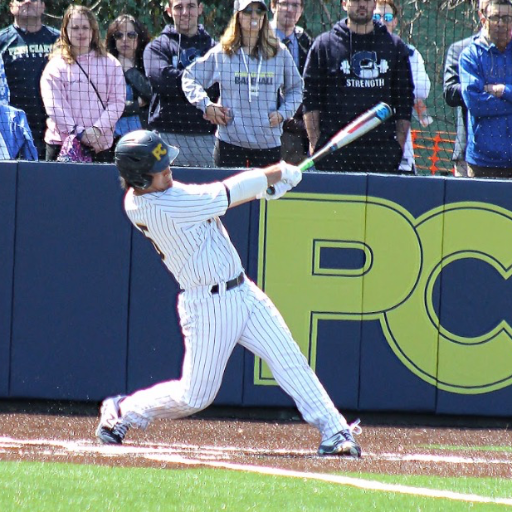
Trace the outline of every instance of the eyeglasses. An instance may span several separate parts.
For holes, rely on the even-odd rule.
[[[265,9],[261,7],[251,8],[253,7],[248,7],[241,11],[241,13],[247,16],[251,16],[254,11],[258,16],[262,16],[266,13],[266,9]]]
[[[389,22],[393,21],[394,17],[394,14],[390,13],[385,13],[384,15],[378,14],[380,13],[376,13],[373,15],[373,19],[376,21],[381,21],[382,17],[384,20],[384,21],[389,23]]]
[[[497,23],[501,22],[504,24],[511,24],[512,22],[512,15],[501,15],[503,16],[497,15],[492,15],[490,16],[486,16],[487,20],[493,23]]]
[[[121,32],[115,32],[113,35],[114,39],[116,40],[120,40],[124,38],[126,34],[126,36],[127,38],[133,40],[137,38],[138,36],[137,32],[133,31],[130,31],[125,33]]]
[[[302,8],[302,4],[300,3],[279,2],[278,2],[277,5],[279,8],[289,10],[298,10]]]

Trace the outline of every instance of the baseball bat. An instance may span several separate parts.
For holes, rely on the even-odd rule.
[[[380,102],[373,107],[360,115],[337,133],[318,151],[301,162],[298,167],[302,172],[314,166],[314,164],[326,156],[353,142],[381,124],[392,116],[393,112],[390,106],[383,102]],[[267,190],[267,195],[273,195],[275,192],[274,186],[270,186]]]

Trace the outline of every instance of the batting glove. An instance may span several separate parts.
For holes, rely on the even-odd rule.
[[[280,164],[282,175],[281,181],[290,184],[292,189],[299,184],[302,178],[302,173],[298,167],[288,163],[281,159]]]
[[[270,190],[268,189],[264,192],[260,193],[257,197],[258,200],[263,198],[267,200],[273,200],[281,198],[287,192],[293,188],[289,183],[285,183],[282,181],[280,181],[273,186],[274,193],[270,194],[266,191]]]

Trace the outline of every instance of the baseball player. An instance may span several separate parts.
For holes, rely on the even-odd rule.
[[[300,350],[279,312],[267,296],[245,275],[240,258],[219,218],[229,209],[257,198],[277,199],[301,181],[300,169],[283,162],[263,169],[248,170],[220,182],[201,185],[181,183],[173,180],[170,165],[178,154],[178,149],[168,145],[153,131],[138,130],[123,136],[115,149],[115,161],[126,189],[124,208],[131,222],[151,241],[182,289],[178,302],[178,310],[185,346],[185,352],[181,379],[164,382],[126,396],[117,396],[104,399],[101,408],[101,416],[96,435],[105,444],[121,444],[130,427],[145,429],[156,418],[176,419],[194,414],[210,405],[218,392],[229,357],[237,343],[259,356],[268,364],[277,383],[292,397],[305,420],[320,431],[322,438],[317,454],[361,457],[361,449],[352,434],[361,432],[357,424],[350,426],[336,408]],[[275,185],[276,195],[267,196],[266,191],[269,185]]]

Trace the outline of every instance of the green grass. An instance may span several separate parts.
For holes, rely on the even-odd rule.
[[[0,508],[1,512],[28,511],[32,512],[87,511],[109,512],[116,511],[143,512],[170,511],[230,511],[234,512],[253,511],[263,512],[272,511],[280,512],[323,511],[363,512],[376,510],[388,512],[397,511],[447,512],[456,511],[494,511],[511,509],[502,505],[454,502],[449,500],[400,495],[388,492],[366,491],[346,486],[293,478],[265,476],[239,472],[209,469],[195,469],[175,470],[132,468],[20,462],[0,462]],[[512,481],[501,479],[452,478],[350,474],[350,476],[420,487],[428,487],[497,498],[512,496]]]
[[[443,450],[450,451],[472,451],[495,452],[512,452],[512,446],[478,446],[438,445],[433,444],[431,445],[421,445],[421,447],[429,449]]]

